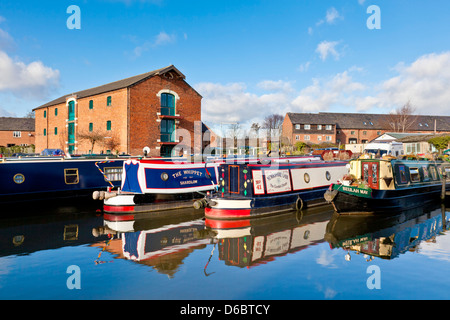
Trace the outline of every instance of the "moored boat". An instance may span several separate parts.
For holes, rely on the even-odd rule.
[[[390,157],[375,159],[364,157],[350,161],[348,174],[343,177],[342,181],[331,185],[324,195],[325,199],[334,206],[335,211],[339,213],[371,213],[392,212],[396,210],[402,210],[422,205],[427,202],[439,201],[441,195],[445,194],[450,188],[450,183],[446,178],[450,172],[450,167],[445,163],[441,161],[397,159]]]
[[[205,196],[205,192],[213,191],[217,187],[218,181],[217,179],[219,162],[190,162],[180,159],[132,159],[123,163],[123,174],[120,189],[105,193],[102,197],[104,200],[103,210],[108,213],[126,213],[132,214],[140,212],[144,212],[191,207],[194,200]],[[127,219],[125,214],[123,219]]]
[[[330,184],[335,182],[347,172],[346,161],[324,161],[319,157],[304,157],[300,158],[285,158],[275,159],[268,163],[263,161],[242,163],[222,163],[219,168],[219,191],[197,202],[202,202],[205,207],[205,217],[212,219],[245,219],[257,216],[274,214],[295,209],[299,210],[319,204],[324,204],[323,194]]]
[[[42,201],[52,201],[56,199],[64,199],[84,197],[88,198],[94,190],[101,189],[105,189],[109,186],[119,186],[121,181],[122,167],[124,158],[118,157],[95,157],[91,156],[69,157],[60,156],[62,157],[40,157],[6,158],[1,159],[0,164],[0,175],[2,182],[0,185],[0,203],[13,205],[19,203]]]

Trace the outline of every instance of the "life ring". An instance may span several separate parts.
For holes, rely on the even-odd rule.
[[[299,196],[298,199],[296,201],[295,205],[295,209],[298,211],[303,209],[303,201]]]

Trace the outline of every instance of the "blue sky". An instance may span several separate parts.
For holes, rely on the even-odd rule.
[[[210,124],[236,120],[244,125],[262,121],[265,116],[273,113],[300,112],[341,112],[388,113],[409,101],[419,114],[450,115],[450,5],[449,1],[385,0],[301,0],[291,1],[147,0],[23,1],[1,0],[0,5],[0,116],[23,116],[33,108],[60,96],[173,64],[187,76],[186,81],[202,95],[202,119]],[[66,22],[71,15],[65,11],[71,4],[80,7],[81,30],[68,29]],[[371,14],[366,11],[371,4],[380,8],[380,29],[369,29],[366,23]]]

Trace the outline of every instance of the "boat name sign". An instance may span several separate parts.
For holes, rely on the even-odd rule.
[[[339,185],[334,185],[333,189],[341,191],[347,193],[362,197],[370,198],[372,197],[371,192],[372,190],[369,188],[362,188],[349,186]]]

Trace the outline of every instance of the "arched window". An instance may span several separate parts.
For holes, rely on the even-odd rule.
[[[161,115],[175,116],[175,96],[171,94],[167,93],[162,93],[161,96]]]
[[[75,101],[72,100],[68,102],[68,120],[71,121],[75,120]]]

